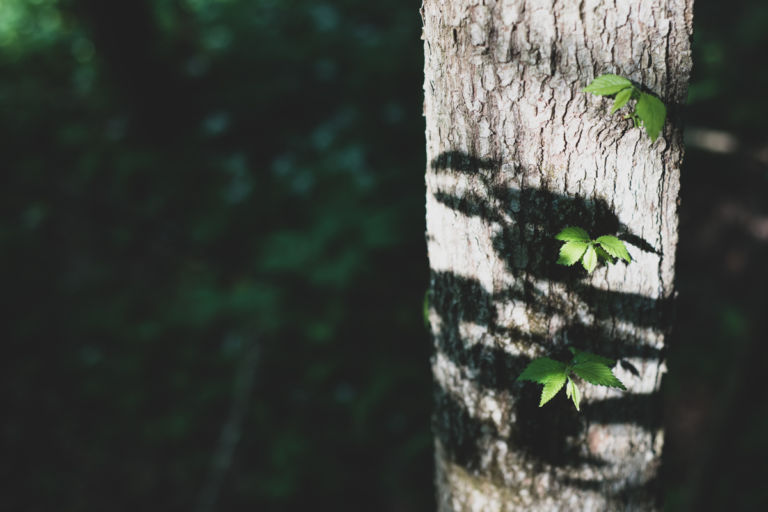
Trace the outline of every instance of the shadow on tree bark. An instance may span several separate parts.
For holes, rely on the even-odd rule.
[[[483,187],[459,196],[436,191],[435,200],[465,216],[476,217],[500,227],[493,236],[493,248],[517,283],[514,288],[489,291],[477,280],[450,272],[431,270],[432,309],[439,319],[439,331],[433,333],[436,351],[462,371],[464,377],[483,390],[513,398],[511,432],[499,432],[493,422],[474,417],[458,399],[437,382],[435,392],[436,412],[433,429],[450,460],[475,474],[481,471],[485,448],[477,439],[499,439],[534,463],[564,468],[589,466],[597,469],[607,462],[588,454],[573,439],[584,439],[590,424],[631,424],[654,432],[662,426],[660,393],[631,394],[583,404],[581,414],[560,394],[543,408],[539,408],[539,388],[515,381],[531,358],[511,354],[498,344],[476,343],[468,346],[461,331],[461,325],[481,326],[492,339],[501,338],[518,344],[540,346],[548,356],[562,360],[570,359],[568,345],[617,359],[621,366],[637,377],[640,373],[628,359],[657,360],[665,358],[662,351],[639,338],[623,336],[614,327],[616,320],[640,327],[667,326],[673,312],[672,301],[628,293],[599,289],[584,282],[586,271],[555,264],[560,244],[553,236],[567,225],[584,227],[592,236],[615,234],[642,251],[660,254],[651,244],[622,224],[606,200],[566,196],[543,189],[523,190],[498,186],[496,176],[503,170],[517,174],[524,170],[505,168],[500,159],[482,159],[455,150],[441,154],[430,163],[432,172],[467,174],[479,179]],[[559,283],[588,307],[594,321],[586,323],[574,316],[551,336],[522,331],[514,325],[501,325],[494,304],[498,302],[522,301],[539,315],[569,314],[568,305],[560,303],[541,290],[541,283]],[[587,490],[602,488],[599,481],[571,479],[565,484]],[[626,485],[615,491],[616,499],[634,492]],[[656,478],[640,487],[658,489]]]

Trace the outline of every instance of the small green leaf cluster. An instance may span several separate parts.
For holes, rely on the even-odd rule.
[[[577,227],[567,227],[555,236],[555,239],[566,242],[561,246],[557,263],[570,266],[580,260],[583,266],[589,273],[593,272],[597,265],[599,259],[613,264],[617,258],[630,262],[631,258],[623,242],[614,236],[605,235],[592,240],[589,235],[584,229]]]
[[[615,364],[613,360],[594,354],[570,348],[573,358],[568,364],[545,357],[535,359],[528,365],[516,381],[532,381],[543,385],[539,408],[549,401],[566,385],[566,397],[572,400],[577,410],[580,410],[580,404],[581,394],[574,380],[574,375],[591,384],[617,388],[626,390],[625,386],[613,373],[611,369]]]
[[[626,78],[612,74],[605,74],[594,79],[583,91],[600,96],[610,96],[615,95],[614,103],[611,112],[612,114],[627,104],[630,99],[636,99],[635,111],[625,117],[633,119],[635,126],[643,126],[652,142],[656,140],[664,124],[666,116],[666,107],[660,99],[653,95],[642,91]]]

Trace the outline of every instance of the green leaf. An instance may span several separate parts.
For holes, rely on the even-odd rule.
[[[620,76],[612,74],[605,74],[594,79],[588,86],[583,89],[584,92],[589,92],[599,96],[613,95],[627,88],[631,88],[632,84],[629,80]]]
[[[562,241],[568,241],[589,242],[590,238],[587,232],[581,228],[577,227],[567,227],[556,235],[555,238]]]
[[[571,365],[574,365],[587,362],[596,362],[608,366],[609,368],[614,366],[616,362],[613,360],[608,358],[584,351],[574,349],[574,357],[572,361],[571,360]]]
[[[564,244],[560,249],[559,257],[556,263],[560,264],[570,266],[577,262],[590,247],[589,243],[572,241]]]
[[[616,94],[614,103],[611,112],[612,114],[625,105],[626,105],[629,100],[632,96],[634,90],[633,86],[620,91]]]
[[[532,360],[516,380],[521,381],[525,380],[545,384],[554,378],[560,375],[565,375],[565,364],[561,362],[553,360],[549,358],[544,357]]]
[[[574,381],[569,377],[568,380],[567,394],[569,398],[571,398],[577,410],[580,411],[580,392]]]
[[[582,264],[585,269],[591,274],[597,266],[597,254],[594,247],[591,244],[586,250],[583,256],[582,260]]]
[[[642,121],[647,133],[653,142],[656,140],[664,124],[666,115],[666,108],[663,102],[655,96],[647,93],[641,93],[640,97],[636,105],[635,113]]]
[[[624,243],[616,237],[607,235],[600,237],[596,240],[604,250],[614,257],[623,259],[628,262],[631,262],[631,258]]]
[[[565,383],[567,378],[565,372],[555,375],[548,381],[544,385],[540,401],[539,407],[541,407],[555,396],[563,386]]]
[[[612,264],[615,262],[615,258],[606,252],[603,248],[598,245],[594,247],[596,248],[595,249],[599,259],[601,259]]]
[[[587,361],[573,365],[572,369],[574,373],[589,383],[602,386],[619,388],[625,390],[626,389],[622,382],[615,376],[607,365],[597,362],[591,361]]]
[[[565,371],[566,367],[564,363],[547,358],[539,358],[534,360],[528,365],[517,379],[517,381],[526,380],[544,384],[540,401],[540,407],[550,400],[563,386],[566,380],[567,376]]]

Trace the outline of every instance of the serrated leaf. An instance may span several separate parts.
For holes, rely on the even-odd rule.
[[[580,392],[574,381],[569,377],[568,382],[567,393],[572,400],[577,410],[580,411]]]
[[[532,360],[516,380],[521,381],[525,380],[545,384],[557,376],[561,375],[565,375],[565,364],[561,362],[553,360],[549,358],[544,357]]]
[[[597,254],[594,247],[590,245],[584,253],[582,260],[582,264],[585,269],[591,274],[597,266]]]
[[[615,376],[607,365],[598,362],[590,361],[586,361],[572,366],[573,372],[580,377],[591,384],[618,388],[626,390],[622,382]]]
[[[577,227],[567,227],[556,235],[555,238],[562,241],[568,241],[589,242],[590,238],[588,234],[584,229]]]
[[[556,263],[560,264],[570,266],[577,262],[590,247],[589,243],[572,241],[566,243],[560,248],[559,257]]]
[[[622,107],[627,104],[632,95],[634,88],[630,87],[620,91],[616,94],[613,106],[611,110],[612,114]]]
[[[615,262],[615,258],[606,252],[603,248],[598,245],[595,248],[598,258],[604,261],[608,262],[612,264]]]
[[[614,360],[588,352],[577,350],[575,350],[574,357],[571,362],[572,365],[588,362],[594,362],[602,364],[608,366],[609,368],[613,367],[616,363]]]
[[[565,372],[563,372],[560,374],[555,376],[547,382],[544,385],[541,396],[539,407],[541,407],[555,396],[563,386],[565,383],[567,378]]]
[[[588,86],[583,89],[584,92],[589,92],[599,96],[613,95],[627,88],[631,88],[632,84],[628,79],[614,74],[605,74],[594,79]]]
[[[596,240],[604,250],[614,257],[623,259],[628,262],[631,262],[631,258],[623,241],[614,236],[605,235],[600,237]]]
[[[642,121],[647,133],[653,142],[656,140],[664,124],[666,115],[666,108],[663,102],[655,96],[647,93],[641,93],[636,106],[635,112]]]

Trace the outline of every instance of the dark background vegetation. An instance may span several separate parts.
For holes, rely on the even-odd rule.
[[[421,111],[422,55],[418,0],[312,2],[299,0],[1,0],[0,7],[0,288],[3,343],[0,448],[0,509],[12,511],[257,510],[353,510],[418,511],[434,509],[432,474],[430,344],[423,324],[422,303],[428,275],[424,238],[424,143]],[[683,176],[679,260],[679,322],[669,355],[672,372],[665,383],[668,439],[665,478],[669,510],[756,510],[767,506],[768,402],[763,398],[768,244],[768,69],[768,5],[759,0],[741,3],[699,0],[695,10],[694,71],[686,117],[690,142]]]

